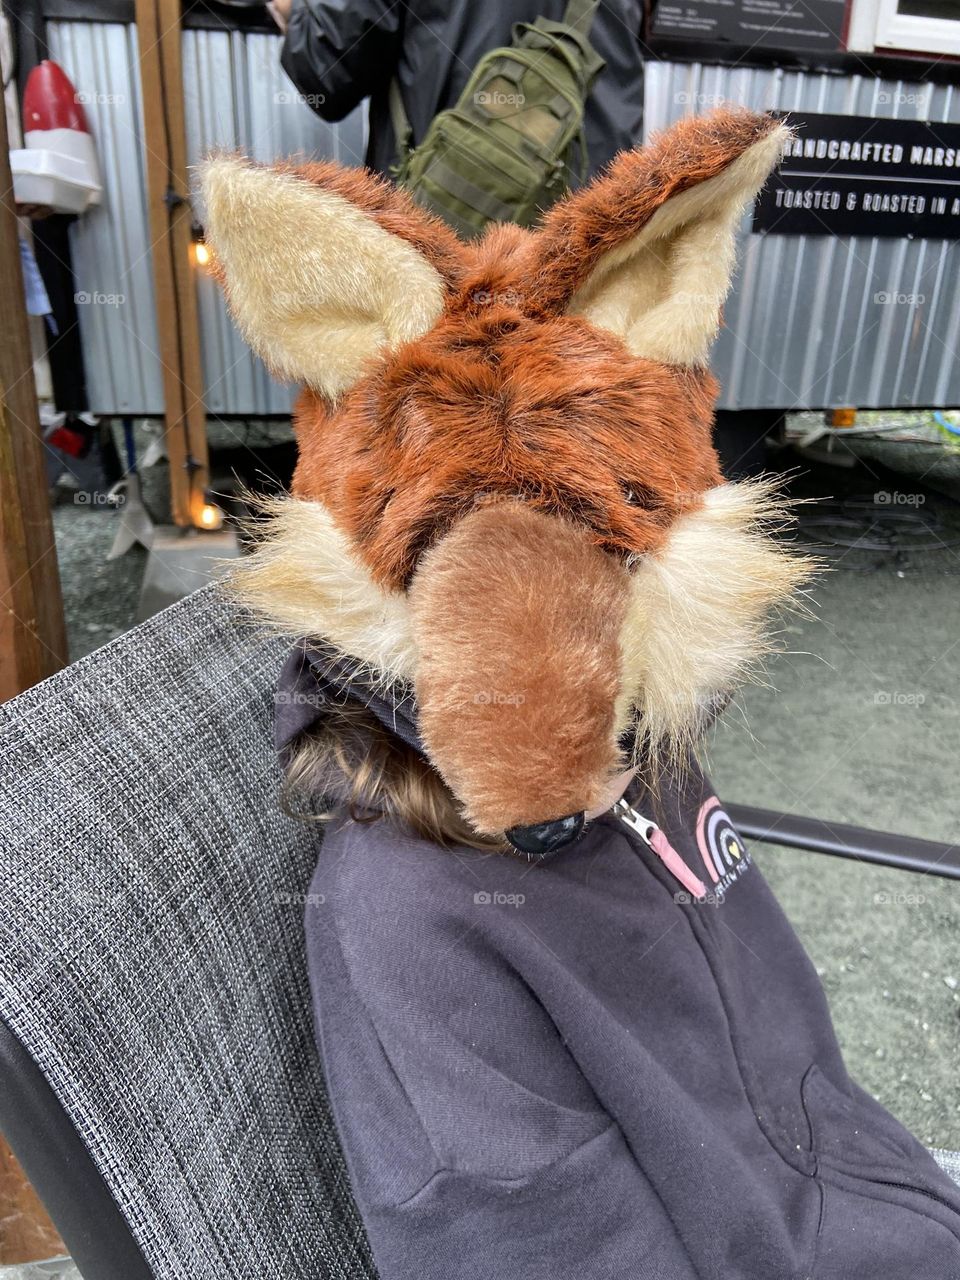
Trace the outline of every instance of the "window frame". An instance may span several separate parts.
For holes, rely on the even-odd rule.
[[[936,54],[960,55],[960,19],[927,18],[901,14],[898,10],[898,0],[852,0],[847,43],[847,48],[868,51],[900,50]]]

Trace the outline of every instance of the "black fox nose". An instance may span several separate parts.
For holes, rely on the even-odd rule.
[[[585,813],[581,812],[558,819],[532,825],[513,827],[505,832],[507,839],[514,848],[532,858],[542,859],[577,838],[583,830],[585,819]]]

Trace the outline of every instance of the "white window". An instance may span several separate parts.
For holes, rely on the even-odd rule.
[[[900,50],[926,52],[938,54],[960,54],[960,0],[853,0],[847,47],[862,50]]]

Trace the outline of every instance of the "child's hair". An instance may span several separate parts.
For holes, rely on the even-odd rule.
[[[282,798],[284,811],[297,818],[318,821],[330,820],[341,807],[346,807],[355,822],[371,822],[387,816],[402,822],[422,838],[445,847],[464,845],[480,849],[501,851],[507,848],[502,840],[477,834],[460,814],[455,799],[441,777],[417,751],[389,732],[366,708],[351,700],[328,707],[321,722],[293,742],[288,760]],[[332,802],[324,794],[331,789],[338,798]]]

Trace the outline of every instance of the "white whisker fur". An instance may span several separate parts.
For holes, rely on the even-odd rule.
[[[387,682],[414,678],[417,653],[405,594],[387,591],[376,583],[324,506],[316,502],[284,497],[260,503],[266,517],[256,550],[236,563],[227,580],[227,587],[272,630],[288,636],[322,637],[367,665],[371,677]]]
[[[701,507],[677,520],[663,549],[641,562],[631,580],[631,595],[621,636],[622,688],[617,720],[624,727],[636,716],[640,729],[638,743],[657,758],[682,759],[703,727],[706,714],[715,701],[755,674],[764,655],[774,647],[770,613],[794,599],[801,583],[810,575],[815,563],[770,537],[771,530],[790,521],[771,481],[755,481],[721,485],[706,493]]]

